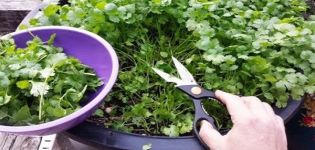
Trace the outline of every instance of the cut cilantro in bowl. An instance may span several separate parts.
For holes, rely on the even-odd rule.
[[[0,124],[5,125],[27,125],[45,123],[68,115],[81,108],[80,104],[88,91],[93,91],[104,83],[99,79],[91,68],[83,64],[77,59],[66,55],[61,47],[57,47],[53,46],[55,35],[52,35],[50,39],[46,42],[35,36],[32,40],[27,42],[27,48],[16,48],[16,46],[12,39],[2,39],[0,42]]]

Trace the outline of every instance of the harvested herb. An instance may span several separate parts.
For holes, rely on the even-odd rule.
[[[157,67],[170,73],[175,73],[171,61],[171,55],[181,60],[202,86],[212,90],[218,89],[241,95],[255,95],[264,101],[274,104],[279,107],[286,107],[288,100],[290,96],[297,100],[306,93],[313,93],[315,89],[315,26],[314,15],[307,21],[300,15],[307,10],[306,4],[299,0],[161,0],[69,0],[70,5],[59,6],[52,4],[45,8],[43,12],[29,22],[32,26],[53,25],[62,25],[82,28],[98,34],[111,43],[115,48],[120,58],[121,70],[116,86],[106,100],[105,105],[99,109],[104,112],[104,117],[97,117],[97,123],[103,123],[108,127],[130,132],[152,135],[165,135],[174,136],[190,134],[192,128],[193,110],[193,105],[186,95],[176,89],[170,84],[166,83],[153,72],[151,67]],[[218,127],[226,128],[231,125],[226,112],[221,106],[214,102],[206,103],[207,110],[217,118]],[[110,112],[106,113],[106,108],[111,108]]]
[[[43,42],[37,36],[32,40],[27,42],[27,48],[17,48],[13,40],[11,39],[4,39],[0,40],[0,123],[3,125],[24,125],[37,124],[51,121],[73,113],[80,108],[80,101],[84,98],[84,94],[88,91],[94,90],[98,87],[103,84],[90,68],[80,63],[78,59],[66,56],[62,48],[53,46],[55,35],[52,35],[50,40],[47,42]]]
[[[152,144],[145,144],[147,145],[143,145],[142,150],[151,150],[152,148]]]

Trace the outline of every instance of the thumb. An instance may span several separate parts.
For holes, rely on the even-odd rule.
[[[201,123],[201,127],[199,133],[200,136],[204,143],[207,144],[210,149],[220,149],[221,145],[223,141],[223,136],[215,129],[212,126],[208,121],[202,120]]]

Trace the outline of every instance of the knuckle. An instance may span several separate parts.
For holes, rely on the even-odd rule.
[[[276,114],[276,119],[280,122],[284,124],[284,122],[283,118],[277,115]]]
[[[248,117],[244,120],[243,120],[242,124],[246,126],[258,127],[271,128],[274,124],[272,120],[273,119],[265,118],[264,118],[256,116],[252,115],[254,116],[250,116]]]
[[[265,102],[261,102],[264,103],[262,104],[268,107],[272,107],[267,103]]]
[[[269,110],[270,111],[274,112],[273,108],[267,103],[266,102],[262,102],[263,106]]]
[[[260,102],[262,101],[258,98],[254,96],[248,96],[240,98],[247,102]]]
[[[261,121],[260,120],[260,119],[256,117],[251,115],[252,116],[248,116],[248,117],[244,119],[243,124],[248,125],[253,125]]]
[[[278,126],[276,126],[278,130],[282,130],[284,127],[284,121],[281,117],[277,116],[276,115],[277,124],[276,125]]]
[[[261,102],[261,101],[258,97],[252,96],[250,96],[250,99],[254,100],[252,101],[257,101]]]

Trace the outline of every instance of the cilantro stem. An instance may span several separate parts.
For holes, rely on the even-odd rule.
[[[81,92],[80,91],[79,95],[82,95],[86,92],[88,85],[85,85]]]
[[[28,30],[28,32],[34,39],[36,37],[32,32]]]
[[[59,98],[59,107],[60,105],[60,104],[64,97],[68,94],[69,90],[68,90],[62,95],[63,96]]]
[[[179,115],[191,109],[192,108],[186,108],[181,111],[175,114],[175,115]]]
[[[72,75],[74,73],[60,71],[56,71],[56,72],[66,74]],[[96,74],[90,73],[82,73],[82,74],[90,76],[96,76]]]
[[[96,76],[96,74],[90,73],[82,73],[85,75],[92,76]]]
[[[265,91],[255,95],[257,97],[263,95],[263,94],[271,91],[273,89],[269,89]]]
[[[39,120],[43,119],[42,118],[42,106],[44,102],[43,95],[43,94],[40,95],[39,106]],[[45,79],[44,83],[47,83],[48,77],[46,78]]]
[[[1,55],[5,54],[6,52],[6,50],[3,50],[0,54]]]
[[[43,99],[43,95],[40,96],[39,105],[39,120],[43,119],[42,118],[42,107]]]
[[[47,57],[49,55],[46,55],[42,57],[36,62],[39,62]]]

